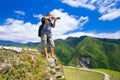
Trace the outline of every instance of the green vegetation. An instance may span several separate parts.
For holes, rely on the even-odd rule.
[[[78,69],[77,68],[75,69],[64,67],[63,66],[64,73],[66,80],[104,80],[104,75],[99,73],[87,71]]]
[[[86,56],[90,58],[90,62],[89,67],[92,68],[104,68],[102,69],[97,69],[99,70],[108,73],[110,76],[111,80],[119,80],[120,78],[120,72],[110,71],[113,70],[120,71],[120,59],[119,61],[120,55],[120,40],[102,39],[95,38],[91,37],[83,36],[84,37],[76,38],[70,37],[65,40],[55,40],[56,47],[55,48],[55,53],[59,61],[60,62],[64,65],[72,66],[76,66],[80,65],[80,61],[79,61],[81,57],[86,57]],[[40,80],[46,80],[45,78],[49,76],[51,74],[45,71],[46,67],[46,66],[44,63],[44,61],[43,56],[34,51],[23,51],[22,53],[18,53],[14,51],[8,50],[0,49],[0,68],[3,63],[6,63],[11,65],[11,66],[8,70],[3,73],[0,73],[0,80]],[[103,75],[97,73],[86,71],[75,69],[63,68],[64,70],[65,78],[67,78],[67,80],[103,80]],[[29,47],[33,49],[41,49],[40,46],[22,46],[23,48],[26,47],[28,48]],[[109,70],[104,70],[106,69],[111,69]],[[29,45],[31,45],[30,43]],[[94,77],[91,77],[92,76]]]
[[[86,56],[90,57],[90,62],[89,67],[92,68],[100,68],[109,69],[113,70],[120,71],[120,59],[119,61],[120,55],[120,40],[106,39],[101,39],[90,37],[85,36],[78,38],[74,38],[72,37],[68,38],[65,40],[56,40],[55,43],[56,43],[55,52],[58,58],[58,59],[62,64],[70,66],[75,66],[80,65],[79,63],[79,59],[82,57]]]
[[[102,71],[110,75],[110,80],[120,80],[120,72],[115,71],[111,70],[101,69],[94,69],[97,70]]]
[[[5,71],[1,71],[0,76],[0,80],[46,80],[46,78],[49,74],[50,73],[46,72],[46,65],[45,65],[43,57],[35,51],[23,51],[22,53],[18,53],[14,51],[10,50],[8,50],[0,49],[0,67],[4,64],[10,64],[10,67],[5,67],[7,68],[3,69]]]
[[[71,59],[73,54],[70,53],[73,52],[74,54],[74,48],[70,47],[67,43],[63,41],[63,43],[60,39],[60,41],[56,41],[56,43],[55,52],[60,62],[65,65],[69,65],[68,64]]]

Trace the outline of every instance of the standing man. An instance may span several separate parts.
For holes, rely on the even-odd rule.
[[[41,43],[43,50],[45,54],[46,60],[48,59],[47,45],[48,44],[50,48],[51,53],[51,57],[54,58],[55,57],[54,54],[54,46],[55,48],[54,42],[52,38],[52,34],[51,29],[52,27],[55,28],[56,20],[60,18],[56,18],[52,15],[50,14],[52,13],[47,13],[45,17],[42,18],[42,22],[44,22],[44,25],[41,31]],[[53,20],[53,24],[52,22]]]

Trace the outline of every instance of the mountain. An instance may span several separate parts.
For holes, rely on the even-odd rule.
[[[0,40],[0,45],[5,46],[21,46],[25,44],[22,43],[14,42],[12,41]]]
[[[104,68],[114,70],[120,71],[120,59],[119,61],[120,55],[120,39],[103,39],[91,37],[86,36],[82,36],[84,37],[76,38],[70,37],[65,40],[57,40],[55,41],[56,45],[55,52],[61,63],[65,64],[63,65],[75,66],[79,66],[77,65],[81,66],[82,64],[82,63],[86,66],[92,68]]]
[[[39,46],[41,44],[38,42],[34,42],[22,43],[16,42],[5,40],[0,40],[0,45],[3,46],[33,46],[31,47],[35,46]]]
[[[64,65],[73,66],[79,66],[93,68],[102,68],[109,69],[113,70],[120,71],[120,59],[119,61],[120,55],[120,39],[104,39],[91,37],[85,36],[83,36],[78,38],[76,37],[70,37],[64,40],[61,39],[55,40],[55,53],[59,61],[60,62]],[[27,46],[31,47],[40,48],[40,44],[39,42],[33,43],[31,42],[23,44],[24,43],[19,43],[8,41],[4,41],[0,40],[0,45],[15,46]]]

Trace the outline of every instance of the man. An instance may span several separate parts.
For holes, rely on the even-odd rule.
[[[48,59],[47,45],[48,42],[50,49],[51,53],[51,57],[54,58],[55,57],[54,54],[54,46],[55,48],[54,42],[52,38],[51,26],[52,27],[54,28],[56,23],[56,20],[59,18],[56,18],[52,15],[49,13],[47,13],[45,17],[42,18],[42,22],[44,22],[44,26],[41,31],[41,43],[43,50],[45,54],[46,60]],[[53,19],[53,24],[52,22]]]

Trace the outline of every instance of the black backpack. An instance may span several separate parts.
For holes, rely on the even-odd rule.
[[[41,37],[41,32],[44,26],[45,22],[42,17],[41,24],[39,27],[38,32],[38,36]]]

